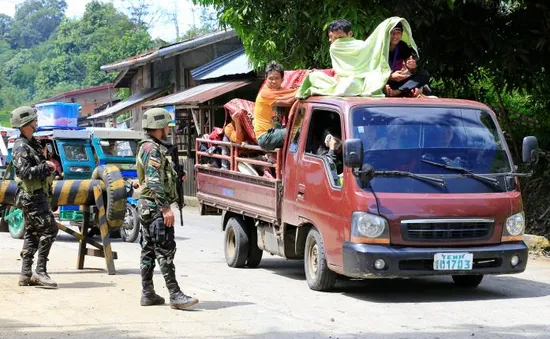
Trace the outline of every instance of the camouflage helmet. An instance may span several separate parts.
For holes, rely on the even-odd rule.
[[[154,108],[147,110],[144,114],[142,122],[142,129],[161,129],[167,127],[172,120],[172,119],[168,111],[163,108]]]
[[[12,128],[21,128],[28,124],[37,119],[37,114],[35,110],[31,107],[27,106],[23,106],[18,108],[17,108],[12,111],[10,117],[10,124]]]

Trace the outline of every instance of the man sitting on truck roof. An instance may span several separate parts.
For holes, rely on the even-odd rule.
[[[254,130],[259,146],[266,150],[270,151],[283,146],[284,141],[287,131],[287,129],[281,125],[282,119],[281,114],[277,111],[276,106],[283,107],[289,107],[297,100],[295,99],[296,89],[283,89],[281,86],[284,75],[284,71],[282,66],[275,62],[271,62],[266,69],[266,83],[259,92],[255,102],[254,115]]]
[[[415,48],[411,48],[406,42],[402,40],[403,32],[403,26],[402,22],[398,22],[390,32],[390,42],[388,58],[388,62],[392,72],[385,88],[386,94],[393,97],[398,96],[405,96],[409,95],[416,96],[422,94],[422,88],[428,84],[430,77],[426,71],[419,71],[417,67],[418,54]]]
[[[345,19],[340,19],[332,22],[329,26],[329,30],[328,34],[330,43],[334,43],[337,39],[341,38],[350,37],[350,39],[353,35],[351,23]]]

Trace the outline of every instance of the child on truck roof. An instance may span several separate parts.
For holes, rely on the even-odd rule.
[[[262,148],[270,151],[283,146],[287,130],[281,123],[281,114],[274,106],[289,107],[297,100],[295,99],[296,89],[285,89],[281,87],[284,75],[284,71],[282,66],[275,62],[271,62],[266,69],[266,85],[262,87],[256,99],[254,111],[254,132],[259,145]]]

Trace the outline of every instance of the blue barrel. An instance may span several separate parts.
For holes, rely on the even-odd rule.
[[[43,127],[78,127],[78,115],[81,105],[76,103],[54,102],[47,103],[38,104],[34,107],[37,109],[38,117],[38,126]]]

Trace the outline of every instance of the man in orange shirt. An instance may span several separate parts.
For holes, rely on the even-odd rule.
[[[271,62],[266,69],[266,83],[260,91],[256,99],[254,113],[254,132],[259,146],[266,150],[270,151],[283,146],[287,130],[281,123],[281,115],[276,112],[274,106],[285,107],[290,107],[296,100],[295,96],[297,89],[284,89],[281,87],[284,75],[284,71],[281,65],[275,62]]]

